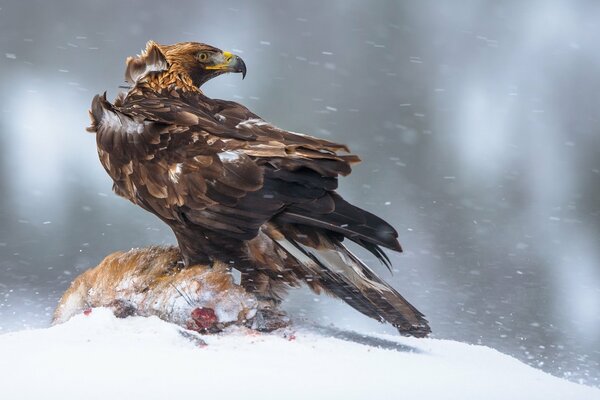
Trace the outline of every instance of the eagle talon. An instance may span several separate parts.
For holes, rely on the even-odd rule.
[[[266,309],[258,310],[254,318],[250,321],[249,328],[262,332],[272,332],[276,330],[290,326],[291,322],[290,318],[288,317],[286,313],[280,310]]]
[[[258,309],[253,319],[246,325],[254,329],[263,332],[270,332],[287,327],[291,324],[291,320],[284,311],[277,307],[281,303],[269,297],[257,295],[258,305]]]

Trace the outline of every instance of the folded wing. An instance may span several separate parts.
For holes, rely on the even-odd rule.
[[[237,103],[210,99],[198,93],[189,94],[175,91],[161,96],[153,92],[131,94],[116,106],[109,103],[104,96],[96,96],[91,109],[92,123],[90,130],[96,132],[98,148],[102,163],[114,180],[116,192],[157,215],[171,225],[181,243],[187,232],[202,232],[202,238],[192,235],[182,250],[193,247],[195,240],[209,240],[216,255],[238,246],[236,241],[251,241],[268,222],[278,226],[286,237],[279,245],[291,257],[308,258],[319,270],[320,287],[344,300],[358,310],[374,318],[387,320],[406,332],[425,332],[428,328],[424,318],[392,288],[383,282],[340,242],[346,237],[370,251],[389,267],[389,261],[380,246],[401,252],[395,229],[380,218],[348,203],[336,193],[338,176],[350,174],[352,164],[359,161],[344,145],[280,129],[266,122]],[[306,278],[306,263],[299,261],[295,273],[300,279]],[[313,232],[313,241],[302,241],[302,234]]]

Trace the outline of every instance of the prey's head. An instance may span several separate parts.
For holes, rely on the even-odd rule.
[[[238,56],[206,44],[194,42],[184,42],[171,45],[160,45],[150,40],[141,55],[127,58],[127,68],[125,77],[128,82],[135,83],[151,72],[165,71],[174,77],[178,76],[187,81],[192,82],[195,87],[199,87],[212,78],[228,72],[241,73],[243,79],[246,74],[246,67],[244,61]]]

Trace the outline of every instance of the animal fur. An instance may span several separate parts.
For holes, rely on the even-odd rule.
[[[102,307],[111,308],[117,316],[124,317],[131,315],[155,316],[189,329],[214,331],[233,324],[252,326],[258,303],[255,297],[233,282],[233,278],[228,267],[219,262],[211,267],[196,265],[184,268],[179,250],[172,247],[151,247],[115,253],[108,256],[97,266],[86,271],[76,278],[60,300],[53,317],[53,323],[61,323],[89,308]],[[198,318],[194,318],[202,310],[208,310],[217,319],[209,326],[199,326]]]

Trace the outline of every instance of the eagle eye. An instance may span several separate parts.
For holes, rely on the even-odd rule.
[[[205,52],[201,52],[198,56],[199,60],[202,61],[206,61],[208,58],[208,54]]]

